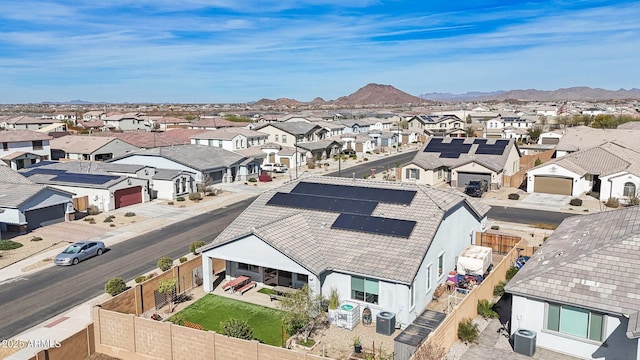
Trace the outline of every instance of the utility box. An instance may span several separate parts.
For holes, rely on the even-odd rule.
[[[378,313],[376,317],[376,333],[377,333],[389,336],[392,335],[395,330],[395,326],[396,318],[395,314],[387,311],[383,311]]]
[[[535,352],[536,348],[536,340],[537,334],[534,330],[518,329],[514,334],[514,352],[525,355],[529,356],[533,356]]]

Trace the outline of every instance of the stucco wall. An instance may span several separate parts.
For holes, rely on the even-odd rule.
[[[627,339],[625,334],[628,322],[626,318],[608,315],[605,316],[605,331],[606,347],[598,342],[550,331],[544,329],[545,313],[545,302],[514,295],[512,299],[512,306],[511,329],[512,334],[519,329],[533,330],[537,332],[537,346],[583,358],[637,359],[638,341]]]
[[[572,196],[578,196],[592,189],[592,182],[575,173],[555,164],[550,164],[529,171],[527,174],[528,178],[527,185],[527,193],[534,193],[535,180],[535,176],[550,176],[570,178],[573,180]]]

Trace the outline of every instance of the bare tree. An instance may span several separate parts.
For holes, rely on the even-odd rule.
[[[429,341],[420,345],[416,352],[411,359],[414,360],[440,360],[444,358],[446,354],[445,350],[441,347],[436,345]]]

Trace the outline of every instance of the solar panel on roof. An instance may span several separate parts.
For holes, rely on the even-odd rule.
[[[378,188],[353,186],[345,185],[325,184],[306,182],[299,182],[290,193],[299,194],[303,194],[333,197],[343,199],[363,200],[377,202],[381,202],[397,204],[410,204],[417,192],[413,190],[386,189]]]
[[[460,154],[459,152],[449,153],[451,152],[443,152],[438,156],[441,158],[459,158]]]
[[[267,203],[267,205],[281,206],[293,208],[333,212],[347,212],[370,215],[379,203],[373,201],[339,198],[313,195],[277,192]]]
[[[21,173],[23,175],[27,177],[29,177],[35,174],[39,174],[56,175],[63,174],[67,171],[63,170],[55,169],[39,168],[37,167]]]
[[[87,174],[68,173],[64,173],[58,175],[50,180],[54,181],[89,184],[100,185],[119,178],[118,176]]]
[[[404,220],[353,214],[347,214],[343,213],[338,216],[332,225],[332,228],[346,230],[384,235],[395,236],[407,238],[410,236],[417,222],[410,220]]]
[[[487,139],[475,139],[473,143],[476,144],[483,144],[487,143]]]

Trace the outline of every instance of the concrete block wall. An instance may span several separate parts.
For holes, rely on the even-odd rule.
[[[300,352],[263,344],[256,341],[248,341],[229,337],[210,331],[205,331],[188,328],[169,323],[136,317],[130,314],[121,314],[96,307],[93,309],[94,325],[95,351],[110,356],[131,360],[165,359],[170,360],[264,360],[328,360],[321,357]]]

